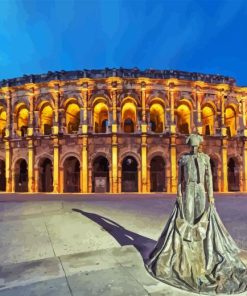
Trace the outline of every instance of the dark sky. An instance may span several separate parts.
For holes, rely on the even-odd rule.
[[[0,0],[0,79],[16,77],[26,74],[35,74],[58,70],[93,69],[119,67],[138,67],[142,69],[152,68],[161,69],[171,69],[227,75],[236,78],[238,85],[247,85],[247,0],[216,1],[186,0],[161,1],[157,0],[61,0],[57,1],[49,0],[31,0],[27,1],[15,0]]]

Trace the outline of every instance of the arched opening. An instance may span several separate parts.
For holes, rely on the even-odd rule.
[[[125,157],[122,163],[122,192],[138,192],[138,167],[137,162],[134,157],[130,156],[126,156],[128,157]]]
[[[134,103],[129,101],[124,104],[122,108],[122,127],[123,131],[127,133],[131,133],[135,132],[136,120],[136,107]]]
[[[29,112],[25,105],[21,105],[17,112],[17,133],[18,135],[23,137],[26,136],[27,132],[29,116]]]
[[[184,134],[188,134],[190,133],[191,125],[191,111],[188,105],[183,103],[178,106],[176,111],[175,113],[177,117],[177,129],[179,133]]]
[[[47,158],[46,158],[42,160],[39,167],[39,192],[52,192],[53,190],[53,169],[51,160]]]
[[[93,173],[92,184],[93,192],[109,192],[109,164],[108,160],[104,157],[102,156],[98,156],[93,162]]]
[[[72,157],[68,157],[64,162],[64,192],[80,192],[80,163],[76,157],[70,156]]]
[[[162,105],[157,103],[154,103],[150,108],[150,117],[151,131],[158,133],[162,133],[164,130],[164,120],[165,116],[164,109]]]
[[[239,168],[238,164],[233,157],[228,160],[228,191],[238,191],[240,190],[239,173]]]
[[[53,119],[53,110],[51,106],[49,105],[45,105],[41,110],[41,115],[40,113],[41,118],[40,119],[41,129],[41,133],[45,135],[50,135],[52,133]]]
[[[153,157],[150,164],[150,191],[153,192],[164,192],[166,191],[165,172],[165,162],[163,158],[159,156],[155,156],[157,157]]]
[[[5,162],[4,160],[0,160],[0,191],[6,191],[6,182],[5,167]]]
[[[225,123],[227,131],[227,135],[230,137],[235,136],[236,134],[236,114],[235,109],[231,106],[230,106],[225,109]]]
[[[15,167],[15,192],[28,192],[28,166],[26,160],[22,159],[21,159],[17,161]]]
[[[219,188],[218,190],[218,165],[217,161],[211,158],[210,157],[210,162],[212,175],[213,181],[213,191],[218,192]]]
[[[106,104],[102,102],[98,102],[94,107],[94,129],[95,133],[106,133],[108,124],[108,108]]]
[[[0,111],[0,136],[3,138],[5,136],[6,124],[7,115],[5,109],[1,108]]]
[[[203,131],[202,131],[204,135],[213,135],[214,133],[214,118],[215,114],[214,110],[211,105],[207,105],[203,107],[202,112],[202,117]]]
[[[77,133],[79,129],[80,119],[80,109],[78,105],[79,104],[71,103],[67,106],[66,111],[66,122],[67,132],[70,134]]]

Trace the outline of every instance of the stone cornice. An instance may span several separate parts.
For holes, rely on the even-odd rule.
[[[43,83],[55,80],[61,81],[74,80],[85,78],[94,79],[102,79],[111,77],[128,78],[141,78],[141,77],[153,79],[172,79],[172,78],[191,81],[200,81],[208,83],[219,84],[227,84],[232,86],[236,86],[236,80],[230,77],[219,75],[205,74],[192,72],[188,72],[175,70],[156,70],[154,69],[140,70],[137,68],[128,69],[122,68],[114,69],[104,68],[106,69],[94,70],[63,71],[56,71],[54,72],[50,71],[46,74],[26,75],[22,77],[9,79],[0,80],[0,87],[5,87],[20,86],[25,84],[36,83]]]

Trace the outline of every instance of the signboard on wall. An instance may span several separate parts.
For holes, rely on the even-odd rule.
[[[95,192],[106,192],[107,190],[107,178],[105,177],[95,177]]]

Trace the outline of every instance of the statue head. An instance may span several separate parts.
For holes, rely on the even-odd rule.
[[[191,152],[196,153],[198,152],[198,148],[201,142],[202,144],[203,140],[203,137],[197,134],[190,134],[186,139],[186,144],[190,146],[191,148]]]

